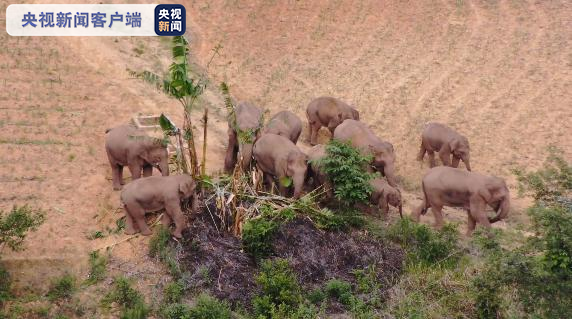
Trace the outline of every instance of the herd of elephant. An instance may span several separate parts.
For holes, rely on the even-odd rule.
[[[402,215],[402,200],[395,172],[395,152],[392,144],[377,137],[371,128],[359,120],[359,111],[340,100],[332,97],[319,97],[310,102],[306,110],[311,148],[306,154],[296,144],[301,134],[303,123],[293,112],[282,111],[274,115],[264,127],[263,111],[251,103],[241,102],[236,105],[233,118],[228,123],[228,145],[225,158],[225,170],[230,173],[238,163],[244,169],[248,169],[253,165],[262,174],[264,183],[271,188],[276,183],[282,195],[300,198],[305,188],[324,187],[327,191],[326,196],[333,196],[333,187],[319,165],[319,159],[326,156],[326,146],[316,143],[320,127],[327,127],[333,138],[348,143],[372,159],[367,169],[371,172],[379,172],[381,176],[370,181],[373,191],[369,201],[387,217],[390,206],[396,207]],[[423,201],[410,215],[416,221],[432,207],[436,229],[443,226],[442,208],[446,206],[464,208],[468,213],[468,236],[478,223],[486,227],[506,217],[510,209],[510,193],[503,178],[471,172],[469,143],[467,138],[443,124],[431,122],[426,124],[421,135],[421,143],[418,160],[422,161],[425,154],[429,156],[431,168],[422,179]],[[185,175],[169,176],[167,147],[135,127],[123,125],[106,131],[106,150],[111,167],[114,190],[121,190],[123,182],[122,168],[128,166],[133,180],[122,191],[121,200],[126,216],[126,233],[149,235],[151,231],[145,221],[145,213],[165,209],[162,222],[165,226],[175,222],[173,236],[180,238],[187,223],[180,207],[181,201],[190,200],[194,210],[197,206],[196,185],[192,177]],[[486,212],[487,205],[496,210],[496,217],[489,218]],[[435,152],[437,152],[444,166],[436,167]],[[151,176],[153,167],[157,168],[164,176]],[[457,168],[460,161],[464,161],[467,171]]]

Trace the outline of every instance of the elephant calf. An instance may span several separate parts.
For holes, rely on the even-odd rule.
[[[264,178],[268,184],[272,185],[273,179],[277,177],[280,191],[282,195],[286,195],[286,186],[283,182],[287,179],[291,179],[294,187],[293,198],[299,198],[301,194],[306,176],[307,170],[307,157],[294,143],[285,137],[273,134],[263,134],[254,145],[253,152],[257,165],[258,169],[263,172]]]
[[[112,169],[113,189],[119,191],[124,183],[122,175],[124,166],[128,166],[133,180],[140,178],[143,170],[143,177],[151,176],[153,166],[157,167],[164,177],[169,175],[168,156],[167,147],[160,140],[148,136],[144,131],[128,125],[123,125],[106,130],[105,146],[108,159]]]
[[[252,158],[252,147],[254,142],[258,136],[260,127],[263,126],[261,122],[263,113],[261,109],[247,102],[241,102],[234,108],[236,123],[233,123],[233,119],[229,119],[228,124],[228,145],[225,158],[225,172],[232,172],[237,162],[237,156],[239,153],[242,157],[241,162],[243,169],[248,169]]]
[[[332,135],[332,137],[337,126],[347,119],[359,120],[359,112],[355,109],[342,101],[332,97],[319,97],[310,102],[307,108],[306,112],[310,133],[310,145],[316,145],[318,132],[321,127],[327,127]]]
[[[143,236],[151,235],[152,233],[145,220],[145,213],[156,211],[166,208],[166,212],[163,216],[162,221],[163,225],[169,226],[174,219],[175,228],[172,234],[178,238],[182,238],[182,232],[186,227],[186,221],[180,206],[182,201],[190,199],[194,211],[197,206],[197,200],[195,192],[196,185],[192,177],[188,175],[175,175],[173,176],[155,176],[139,179],[128,184],[121,193],[121,202],[125,209],[126,223],[126,228],[125,233],[131,235],[140,231]]]
[[[477,222],[488,228],[491,224],[507,217],[510,209],[510,196],[508,188],[505,182],[502,178],[484,175],[455,168],[442,166],[433,168],[423,177],[422,184],[424,195],[423,203],[413,211],[412,217],[415,221],[419,221],[421,215],[426,213],[431,207],[435,218],[435,226],[440,229],[443,225],[443,219],[442,210],[443,206],[456,207],[462,207],[468,211],[468,228],[467,235],[471,234],[475,228]],[[495,217],[489,218],[485,210],[487,205],[493,208],[497,213]]]
[[[363,155],[372,155],[372,160],[371,164],[375,170],[383,174],[387,179],[390,185],[395,187],[397,186],[395,174],[395,157],[394,148],[391,143],[380,140],[367,125],[359,121],[348,119],[338,126],[334,132],[334,138],[343,141],[347,141],[354,147],[360,150]]]
[[[301,133],[302,129],[302,121],[293,113],[289,111],[281,111],[271,118],[264,130],[263,133],[268,133],[283,136],[291,140],[295,144],[296,144]]]
[[[440,123],[431,123],[426,124],[422,134],[422,140],[420,149],[417,160],[422,161],[425,153],[428,153],[430,160],[430,167],[435,167],[435,157],[434,152],[438,152],[441,160],[445,166],[451,166],[457,168],[461,159],[464,163],[468,171],[471,171],[470,160],[470,149],[468,139],[454,130]],[[450,158],[452,153],[453,157],[452,164]]]
[[[380,178],[375,178],[370,181],[373,190],[370,199],[370,203],[377,206],[380,210],[384,219],[388,218],[389,212],[389,205],[398,208],[400,216],[402,217],[402,201],[401,194],[398,188],[390,186],[384,179]]]

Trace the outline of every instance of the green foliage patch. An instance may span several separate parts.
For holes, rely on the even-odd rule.
[[[10,212],[6,213],[4,211],[0,211],[0,248],[6,246],[15,251],[19,251],[23,249],[23,242],[28,232],[37,230],[40,225],[45,221],[45,213],[40,210],[33,209],[27,205],[22,206],[14,206]]]

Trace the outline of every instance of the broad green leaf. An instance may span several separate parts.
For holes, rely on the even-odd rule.
[[[284,187],[290,187],[292,184],[292,178],[287,176],[284,176],[279,179],[280,184]]]

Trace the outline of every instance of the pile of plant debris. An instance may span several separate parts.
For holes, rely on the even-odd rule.
[[[367,269],[374,269],[378,281],[383,284],[384,289],[389,289],[401,271],[404,257],[403,251],[384,242],[366,235],[362,231],[352,230],[348,232],[336,231],[326,231],[318,229],[308,217],[298,216],[292,220],[281,224],[272,238],[273,255],[269,258],[279,257],[288,259],[302,286],[307,290],[320,285],[333,278],[338,278],[355,284],[354,270]],[[187,285],[196,290],[208,290],[213,295],[237,305],[249,308],[252,298],[260,292],[254,279],[259,270],[254,258],[243,251],[240,239],[227,232],[219,232],[220,225],[215,225],[215,220],[210,213],[206,210],[193,216],[192,224],[183,241],[183,249],[179,259],[183,271],[187,273]]]

